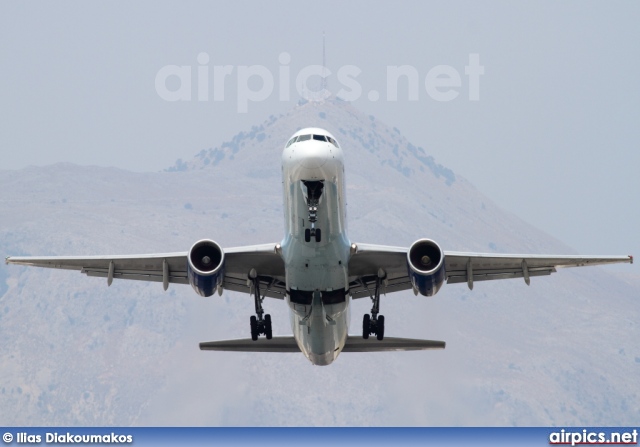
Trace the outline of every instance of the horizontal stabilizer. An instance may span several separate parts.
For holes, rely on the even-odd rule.
[[[445,341],[415,339],[390,337],[385,337],[382,341],[375,338],[363,339],[362,336],[355,336],[351,335],[348,339],[342,352],[370,352],[393,351],[407,351],[418,350],[441,349],[445,349]]]
[[[293,336],[278,336],[268,340],[265,338],[260,338],[254,342],[251,338],[243,339],[224,340],[207,342],[201,342],[199,346],[201,350],[229,351],[252,352],[295,352],[299,354],[300,350]]]
[[[437,349],[445,349],[445,342],[441,341],[415,339],[386,337],[380,341],[374,338],[365,340],[360,336],[353,335],[349,336],[342,352],[371,352],[394,351],[403,351]],[[239,339],[204,342],[200,343],[200,350],[230,351],[243,352],[301,352],[293,336],[279,336],[268,340],[262,337],[256,341],[249,339]]]

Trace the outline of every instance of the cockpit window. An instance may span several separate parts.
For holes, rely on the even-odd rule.
[[[327,140],[337,148],[339,147],[336,140],[335,141],[332,137],[326,136]]]
[[[295,142],[298,137],[294,137],[290,139],[286,146],[287,147],[288,147]]]
[[[307,141],[313,139],[313,140],[329,142],[337,148],[340,148],[336,140],[329,136],[321,135],[315,135],[308,134],[306,135],[301,135],[294,137],[290,139],[286,146],[287,147],[297,142]]]

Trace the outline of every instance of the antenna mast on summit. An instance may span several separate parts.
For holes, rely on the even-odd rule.
[[[323,30],[323,48],[322,59],[323,57],[322,64],[323,70],[322,85],[322,89],[320,90],[326,90],[326,65],[325,44],[325,33]]]

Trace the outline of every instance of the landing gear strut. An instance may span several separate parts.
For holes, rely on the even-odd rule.
[[[305,229],[305,240],[306,242],[310,242],[312,237],[315,238],[316,242],[321,242],[321,230],[318,228],[314,228],[312,222],[312,227],[310,230],[309,228]]]
[[[383,340],[385,327],[385,319],[383,315],[379,315],[380,299],[380,289],[386,277],[386,273],[382,269],[378,269],[374,294],[371,298],[373,303],[371,311],[371,315],[367,314],[363,315],[363,338],[368,339],[370,334],[375,334],[378,340]]]
[[[307,189],[308,220],[312,227],[305,229],[305,242],[310,242],[312,237],[314,238],[317,243],[321,242],[321,230],[315,227],[315,223],[317,222],[317,213],[319,201],[323,190],[324,185],[323,181],[303,181],[303,183]]]
[[[262,303],[265,297],[261,296],[258,276],[255,269],[251,269],[249,273],[249,279],[254,299],[256,315],[252,315],[250,318],[250,323],[251,337],[254,342],[258,339],[259,335],[264,334],[268,340],[272,339],[272,326],[270,314],[264,315],[264,310],[262,306]]]

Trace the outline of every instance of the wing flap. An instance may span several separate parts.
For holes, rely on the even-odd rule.
[[[489,271],[485,270],[481,271],[476,271],[474,268],[472,276],[474,282],[479,281],[519,278],[524,278],[524,274],[522,269],[508,269],[505,271]],[[467,271],[462,272],[447,273],[447,284],[464,283],[468,283]],[[529,269],[529,277],[543,276],[547,276],[557,271],[555,268],[544,268],[542,269]]]
[[[115,279],[135,280],[153,282],[162,282],[163,280],[162,272],[127,271],[115,271],[113,277]],[[169,283],[178,284],[189,284],[188,278],[185,272],[171,272],[169,275]],[[108,278],[108,270],[100,269],[84,269],[80,271],[90,277],[97,277]]]

